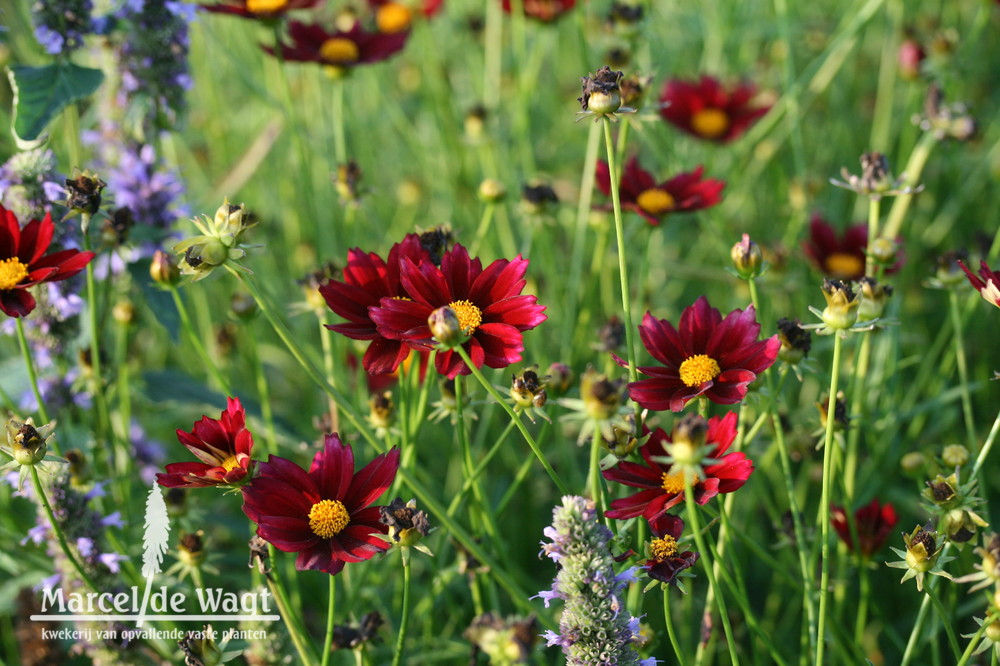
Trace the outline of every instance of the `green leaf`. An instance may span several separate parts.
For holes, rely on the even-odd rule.
[[[88,97],[98,89],[104,79],[101,70],[81,67],[70,63],[57,63],[43,67],[11,66],[6,68],[14,96],[12,132],[18,144],[30,144],[38,140],[46,127],[61,110],[74,101]]]

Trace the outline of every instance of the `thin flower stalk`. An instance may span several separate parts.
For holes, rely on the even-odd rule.
[[[663,605],[663,609],[667,633],[674,654],[679,664],[685,663],[684,654],[680,647],[675,626],[673,622],[669,595],[670,591],[670,586],[662,585]]]
[[[713,564],[708,561],[709,552],[702,531],[698,515],[698,508],[696,504],[691,476],[685,471],[684,476],[684,488],[685,504],[688,521],[697,546],[698,551],[701,555],[701,560],[709,582],[709,590],[715,590],[714,594],[723,627],[728,649],[733,666],[739,666],[740,662],[736,650],[736,645],[731,626],[724,596],[718,588],[718,582],[714,572]],[[700,663],[700,659],[696,659],[696,663]]]
[[[499,451],[506,443],[507,438],[515,426],[514,420],[510,420],[493,445],[472,471],[471,474],[467,474],[462,486],[458,493],[452,499],[447,510],[449,515],[454,516],[465,496],[471,489],[486,468]],[[503,512],[496,510],[497,516]]]
[[[232,392],[229,387],[229,382],[225,379],[212,356],[207,351],[199,334],[195,329],[185,303],[176,285],[170,285],[170,292],[181,320],[182,326],[197,354],[220,390],[227,395],[231,396]]]
[[[499,403],[512,419],[549,476],[563,494],[570,495],[564,483],[551,466],[543,453],[519,416],[491,383],[486,379],[481,370],[470,360],[468,352],[460,345],[454,348],[475,377],[483,386],[495,401]]]
[[[57,521],[38,475],[37,465],[29,465],[30,472],[35,492],[41,502],[50,526],[57,538],[61,549],[74,568],[81,579],[94,592],[100,592],[69,546],[59,522]]]
[[[403,577],[402,614],[396,640],[395,648],[392,662],[392,666],[401,666],[404,652],[405,642],[410,616],[410,608],[411,568],[408,556],[403,558]]]
[[[93,261],[85,266],[88,324],[90,331],[90,336],[92,391],[97,409],[96,435],[100,438],[110,437],[113,441],[114,437],[113,430],[110,426],[110,421],[104,388],[102,370],[99,319],[97,309],[98,302]],[[89,232],[90,215],[86,213],[81,213],[81,222],[84,250],[88,252],[92,251],[92,244]]]
[[[333,635],[335,610],[336,606],[336,576],[330,575],[328,578],[328,604],[325,633],[322,652],[322,666],[328,666],[332,652],[331,648]]]
[[[24,329],[22,318],[18,317],[16,320],[16,327],[19,343],[25,363],[34,396],[38,405],[38,413],[42,423],[50,423],[45,405],[38,386],[37,374]],[[53,447],[54,451],[58,456],[60,453],[58,444],[53,441]]]
[[[956,291],[952,289],[948,291],[950,315],[952,323],[955,354],[959,377],[963,413],[970,450],[975,450],[978,445],[975,428],[970,388],[967,359],[964,346],[963,321],[960,310],[959,297]]]
[[[600,141],[601,126],[593,122],[590,126],[580,185],[580,191],[573,237],[570,266],[570,277],[567,283],[573,290],[573,294],[567,294],[567,321],[576,321],[582,287],[589,282],[581,279],[586,241],[586,231],[591,209]],[[561,347],[569,349],[575,327],[566,326]]]
[[[973,655],[986,630],[996,617],[989,613],[975,634],[971,636],[965,651],[962,654],[956,666],[965,666]]]
[[[919,182],[920,176],[933,148],[939,141],[934,132],[925,132],[911,154],[904,170],[906,177],[905,185],[912,186]],[[882,235],[888,238],[896,238],[899,234],[908,209],[915,193],[906,193],[897,196],[889,212],[884,230]]]
[[[289,602],[286,590],[280,579],[275,574],[273,570],[266,572],[265,576],[282,620],[303,665],[308,666],[316,663],[317,659],[311,648],[311,643],[306,639],[300,616],[293,611],[293,607]],[[275,549],[269,545],[268,549],[272,556],[272,562]],[[328,577],[333,580],[333,576]]]
[[[630,382],[636,382],[638,378],[636,360],[635,335],[633,324],[631,306],[631,296],[629,287],[622,213],[618,179],[612,178],[610,183],[613,206],[617,244],[620,281],[624,322],[625,326],[629,376]],[[618,174],[611,129],[611,120],[606,115],[601,119],[604,126],[605,143],[609,170],[611,174]],[[639,425],[639,408],[636,404],[637,429]]]
[[[834,447],[833,437],[835,421],[835,414],[842,349],[842,336],[838,332],[834,337],[834,344],[825,433],[824,438],[824,455],[821,498],[818,520],[820,524],[821,537],[820,544],[821,569],[819,593],[819,608],[816,633],[816,656],[814,663],[818,666],[822,666],[825,654],[825,636],[830,568],[830,490],[833,460],[832,454]]]
[[[457,377],[454,384],[457,421],[456,430],[462,452],[464,471],[466,478],[472,478],[474,474],[474,463],[468,434],[467,423],[464,417],[465,398],[462,379]],[[474,512],[477,516],[482,526],[496,545],[500,547],[502,543],[492,512],[488,508],[481,485],[476,477],[472,484],[472,492],[475,500],[474,507],[470,507],[470,515]]]
[[[925,596],[929,598],[934,606],[939,615],[942,624],[944,628],[955,659],[960,659],[961,651],[954,628],[954,615],[949,613],[945,608],[940,599],[930,585],[924,585]]]

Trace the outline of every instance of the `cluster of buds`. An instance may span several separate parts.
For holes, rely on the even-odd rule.
[[[878,200],[885,196],[893,196],[916,193],[922,190],[922,186],[913,187],[906,184],[906,174],[901,174],[897,179],[891,175],[887,158],[884,154],[875,151],[861,154],[860,161],[863,170],[860,176],[852,174],[844,167],[841,172],[843,180],[830,179],[831,184],[841,188],[848,189],[874,200]]]
[[[203,219],[196,218],[192,220],[202,234],[184,240],[174,246],[174,252],[184,253],[179,265],[183,275],[193,275],[194,280],[204,279],[217,267],[227,264],[247,273],[252,272],[237,262],[246,255],[246,245],[242,245],[242,236],[245,231],[256,224],[249,216],[243,204],[234,205],[225,200],[216,212],[212,220],[203,215]]]
[[[985,527],[989,525],[973,510],[982,500],[972,496],[976,483],[975,478],[963,485],[959,479],[959,474],[957,470],[946,477],[938,473],[933,481],[926,482],[927,487],[921,493],[927,503],[928,508],[938,518],[938,530],[959,548],[975,536],[977,528]],[[949,452],[950,457],[954,457],[954,452]]]

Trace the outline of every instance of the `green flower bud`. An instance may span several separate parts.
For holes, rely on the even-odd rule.
[[[857,321],[862,322],[870,321],[881,317],[893,290],[891,286],[879,284],[874,278],[865,277],[859,281],[860,291],[860,304],[857,311]]]
[[[176,264],[171,256],[162,250],[155,250],[150,267],[150,276],[155,283],[166,286],[176,285],[180,279],[180,272]]]
[[[30,418],[24,423],[11,419],[6,423],[7,440],[10,454],[19,465],[26,466],[32,466],[42,461],[45,457],[47,449],[46,441],[53,431],[55,426],[54,422],[35,428]]]
[[[458,316],[454,309],[448,306],[443,306],[434,310],[428,318],[428,324],[431,334],[440,345],[447,348],[452,348],[460,345],[466,338],[462,331]]]
[[[734,268],[742,279],[748,280],[760,276],[763,263],[763,256],[760,247],[750,239],[749,234],[743,233],[741,241],[737,242],[731,249],[731,258]]]
[[[826,279],[821,287],[828,306],[822,311],[822,319],[828,328],[835,330],[841,330],[850,328],[855,324],[858,318],[858,308],[860,304],[860,300],[854,292],[844,283],[838,280]]]
[[[502,201],[506,194],[506,188],[502,182],[496,179],[488,178],[482,181],[479,187],[478,193],[480,199],[488,203],[496,203]]]
[[[969,452],[967,448],[958,444],[955,444],[944,447],[941,456],[943,461],[949,468],[960,467],[966,464],[969,459]]]

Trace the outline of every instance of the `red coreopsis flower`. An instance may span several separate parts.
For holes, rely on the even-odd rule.
[[[550,22],[554,21],[573,8],[576,4],[576,0],[523,0],[523,11],[526,16],[544,22]],[[502,0],[502,5],[505,12],[510,13],[512,10],[512,0]]]
[[[427,19],[438,12],[443,4],[443,0],[368,0],[375,13],[375,23],[380,33],[390,34],[402,32],[409,30],[412,24],[414,13],[419,13]]]
[[[726,185],[722,180],[702,179],[703,169],[700,165],[691,172],[681,173],[673,178],[658,184],[652,174],[641,168],[637,159],[633,156],[625,166],[622,175],[619,192],[622,207],[636,212],[654,226],[659,225],[665,216],[671,213],[694,211],[714,206],[721,201],[721,193]],[[610,172],[607,162],[598,161],[596,172],[597,185],[605,196],[610,196]]]
[[[607,480],[642,489],[629,497],[614,500],[606,514],[611,519],[626,519],[642,515],[652,525],[657,518],[684,500],[684,471],[675,465],[655,461],[668,455],[664,444],[672,442],[671,436],[658,427],[651,435],[647,443],[639,449],[645,465],[622,460],[617,466],[602,472]],[[707,457],[721,462],[703,467],[704,478],[696,478],[693,487],[695,501],[702,506],[717,494],[732,492],[742,487],[752,473],[753,463],[741,452],[726,453],[736,436],[737,413],[729,411],[724,418],[712,417],[707,421],[706,446],[713,446]]]
[[[193,425],[191,433],[178,429],[176,433],[179,441],[202,462],[172,463],[166,466],[166,472],[157,474],[157,482],[164,487],[184,487],[191,488],[242,484],[252,475],[254,464],[251,455],[254,443],[252,433],[247,429],[244,409],[238,398],[229,397],[227,401],[227,407],[218,420],[205,416]]]
[[[63,281],[79,273],[94,258],[94,253],[69,249],[47,254],[54,232],[54,226],[50,214],[46,213],[42,220],[30,220],[22,229],[14,213],[0,205],[0,309],[9,316],[16,318],[26,316],[34,310],[37,302],[27,288],[45,282]]]
[[[745,133],[750,126],[769,111],[770,106],[755,106],[750,104],[757,91],[752,83],[741,83],[728,91],[716,78],[703,75],[697,83],[676,79],[667,81],[660,97],[661,107],[660,114],[665,120],[687,133],[699,138],[723,143],[732,141]]]
[[[985,261],[981,261],[981,266],[978,276],[972,273],[960,259],[958,263],[966,274],[973,287],[975,287],[986,301],[1000,308],[1000,271],[994,271],[990,270],[988,265]]]
[[[807,256],[826,277],[839,280],[857,280],[865,275],[868,224],[862,223],[850,226],[839,238],[833,227],[816,213],[810,219],[810,237],[803,245],[803,250]]]
[[[781,346],[778,336],[758,341],[760,326],[756,320],[753,305],[744,310],[734,310],[723,319],[719,311],[711,307],[703,295],[693,304],[682,312],[678,329],[667,321],[657,319],[647,312],[639,329],[642,342],[649,353],[663,366],[642,366],[638,370],[651,378],[629,384],[629,396],[644,408],[656,411],[681,411],[687,402],[701,395],[718,404],[734,404],[743,400],[749,384],[774,363]],[[628,363],[616,356],[616,360],[624,367]]]
[[[285,61],[314,62],[330,67],[338,71],[346,71],[358,65],[381,61],[402,50],[409,35],[408,31],[392,33],[366,32],[357,21],[348,31],[335,30],[331,31],[319,25],[291,21],[288,28],[288,33],[292,43],[276,46]],[[277,49],[264,46],[266,52],[274,54]]]
[[[684,570],[694,566],[699,557],[699,553],[689,551],[679,552],[678,541],[685,525],[681,518],[664,512],[649,522],[652,533],[654,537],[648,547],[650,558],[642,564],[648,575],[652,578],[668,584],[676,584],[676,576]]]
[[[343,270],[344,282],[332,280],[321,286],[319,290],[332,311],[350,322],[326,327],[355,340],[372,340],[361,362],[364,368],[370,374],[393,373],[410,352],[410,348],[401,340],[388,338],[379,333],[375,323],[369,315],[369,308],[378,307],[382,298],[410,299],[400,280],[401,261],[405,258],[416,264],[430,260],[429,253],[422,247],[418,234],[408,234],[404,240],[391,248],[386,261],[374,253],[366,253],[356,248],[349,251],[347,265]]]
[[[388,549],[391,544],[375,534],[387,534],[387,527],[380,523],[379,507],[370,505],[393,484],[399,465],[399,450],[395,448],[377,457],[356,473],[352,448],[341,441],[336,433],[325,437],[324,449],[316,453],[308,472],[289,460],[273,455],[258,465],[258,474],[251,484],[243,488],[243,512],[258,526],[257,534],[280,550],[298,553],[295,566],[299,570],[318,570],[333,574],[339,573],[346,563],[360,562]]]
[[[892,505],[888,503],[880,507],[878,499],[874,498],[870,503],[856,510],[854,516],[854,521],[860,548],[860,553],[865,557],[870,557],[880,549],[897,522],[897,516]],[[856,550],[852,537],[844,508],[831,505],[831,523],[837,532],[840,538],[852,552]]]
[[[535,296],[520,294],[526,284],[524,278],[529,262],[519,256],[512,260],[498,259],[484,269],[479,259],[472,259],[464,247],[456,243],[443,257],[440,268],[428,261],[417,264],[407,257],[402,260],[400,277],[403,287],[412,300],[382,298],[380,306],[369,310],[372,319],[377,325],[379,334],[387,338],[404,341],[414,349],[429,350],[435,345],[427,320],[431,313],[438,308],[447,306],[454,310],[463,334],[470,337],[462,344],[477,367],[501,368],[520,361],[523,348],[522,333],[546,321],[545,306],[539,305]],[[456,351],[440,350],[436,357],[436,370],[450,379],[471,372]]]
[[[265,20],[280,18],[290,11],[300,9],[308,9],[316,6],[320,0],[225,0],[216,4],[206,4],[200,5],[202,9],[210,12],[234,15],[246,18]]]

